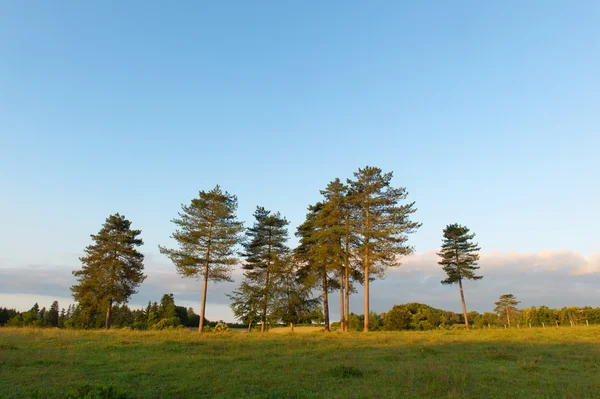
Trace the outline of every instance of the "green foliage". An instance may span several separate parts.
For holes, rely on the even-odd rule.
[[[408,329],[410,325],[412,316],[410,311],[404,306],[394,305],[391,310],[384,314],[384,326],[385,330],[390,331],[395,331]]]
[[[267,323],[273,322],[277,316],[273,313],[276,309],[277,287],[272,281],[275,276],[283,277],[289,271],[290,251],[286,244],[288,237],[287,226],[289,222],[277,212],[273,214],[261,206],[257,208],[254,214],[255,221],[252,227],[248,228],[246,232],[247,240],[243,243],[246,262],[243,266],[245,287],[240,287],[241,298],[246,294],[252,301],[251,308],[259,301],[259,312],[262,329],[266,328]]]
[[[84,309],[90,312],[101,309],[107,309],[106,328],[110,328],[110,311],[113,305],[126,302],[130,296],[136,293],[136,288],[147,278],[143,273],[144,268],[143,261],[145,256],[135,249],[144,243],[139,237],[141,230],[131,230],[131,222],[117,213],[108,217],[102,228],[97,235],[91,235],[94,243],[85,249],[85,256],[80,258],[83,269],[72,272],[77,278],[78,283],[71,288],[74,297]]]
[[[170,318],[166,318],[162,319],[152,326],[153,331],[154,330],[159,330],[172,329],[177,327],[181,324],[180,323],[179,319],[176,317],[172,317]]]
[[[226,324],[222,323],[218,323],[214,328],[214,332],[218,333],[229,332],[229,328]]]
[[[505,319],[509,328],[511,325],[511,319],[515,320],[518,314],[516,306],[520,303],[513,294],[502,294],[499,299],[495,304],[496,306],[494,310],[498,315],[500,317]]]
[[[363,330],[364,322],[364,317],[361,315],[357,315],[353,313],[350,313],[349,316],[348,320],[349,324],[349,330],[352,331],[361,331]]]
[[[184,277],[202,278],[203,277],[213,281],[232,281],[231,276],[232,266],[238,262],[235,251],[235,247],[240,241],[243,224],[237,220],[236,212],[238,206],[237,197],[221,190],[218,185],[210,191],[200,191],[199,197],[192,200],[190,205],[182,205],[182,210],[179,214],[179,218],[171,221],[178,227],[171,237],[178,243],[178,249],[169,249],[159,245],[160,252],[168,256],[174,264],[178,273]]]
[[[410,216],[415,212],[414,203],[399,205],[409,195],[404,187],[395,188],[391,186],[392,172],[383,174],[381,169],[368,166],[354,173],[354,180],[348,180],[349,192],[351,197],[354,232],[357,239],[355,246],[363,266],[365,291],[365,305],[368,305],[368,288],[370,276],[383,277],[386,268],[399,265],[401,256],[411,254],[414,249],[407,244],[409,234],[415,232],[421,224],[410,220]],[[368,308],[364,323],[364,329],[369,330]]]
[[[184,277],[202,278],[204,282],[200,315],[200,331],[203,330],[208,281],[233,281],[231,277],[232,267],[238,262],[236,248],[242,239],[243,223],[239,222],[236,215],[238,205],[237,197],[221,190],[218,185],[209,192],[201,191],[198,198],[193,199],[190,205],[182,205],[182,210],[179,214],[179,218],[171,220],[178,228],[172,235],[179,247],[173,250],[159,245],[160,252],[168,256],[175,266],[179,274]]]
[[[457,283],[464,279],[480,280],[483,276],[477,276],[474,272],[478,269],[477,262],[479,259],[479,253],[480,247],[472,241],[476,234],[469,234],[469,228],[456,224],[450,224],[444,228],[442,250],[436,254],[442,258],[437,264],[440,264],[447,275],[446,279],[442,281],[442,284],[450,284]]]

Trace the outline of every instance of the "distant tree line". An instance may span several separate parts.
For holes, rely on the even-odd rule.
[[[543,306],[518,309],[509,309],[512,324],[508,325],[506,309],[497,308],[496,312],[479,313],[475,311],[468,312],[468,318],[472,328],[478,329],[487,328],[516,328],[543,327],[586,325],[600,325],[600,307],[564,307],[560,309],[554,309]],[[192,309],[175,305],[173,294],[165,294],[159,303],[150,301],[144,309],[131,309],[126,305],[114,305],[112,311],[112,328],[127,328],[139,330],[159,330],[181,328],[197,328],[200,318]],[[370,331],[379,331],[454,329],[465,329],[465,319],[463,314],[434,308],[421,303],[410,303],[402,305],[394,305],[389,311],[382,313],[370,312]],[[79,305],[69,306],[59,311],[58,302],[54,301],[49,309],[39,307],[37,303],[28,311],[22,312],[0,306],[0,326],[25,327],[54,327],[72,329],[92,329],[104,327],[104,313],[90,314]],[[350,313],[349,318],[349,331],[362,331],[364,326],[364,316]],[[209,321],[205,319],[203,328],[215,328],[219,323],[234,328],[244,328],[248,326],[243,323],[225,323],[221,321]],[[323,313],[317,310],[314,318],[309,323],[323,323]],[[341,322],[332,322],[331,330],[341,330]]]
[[[149,302],[147,306],[141,309],[132,309],[126,304],[113,306],[111,310],[111,328],[127,328],[143,330],[159,330],[177,328],[198,327],[200,318],[191,307],[176,306],[173,294],[164,294],[160,302]],[[36,302],[30,310],[23,312],[19,312],[14,309],[0,307],[0,326],[25,327],[54,327],[72,329],[93,329],[105,327],[105,312],[86,308],[78,304],[70,305],[66,308],[59,309],[58,301],[54,301],[49,309],[39,307]],[[204,326],[214,327],[220,323],[233,327],[244,326],[236,323],[225,323],[221,321],[211,321],[204,319]]]

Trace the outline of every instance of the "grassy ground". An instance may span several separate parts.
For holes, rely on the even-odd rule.
[[[249,397],[272,398],[303,397],[358,398],[391,397],[427,398],[433,397],[476,398],[600,398],[600,327],[576,327],[568,328],[380,333],[343,333],[266,334],[254,333],[200,334],[188,331],[142,332],[128,331],[77,331],[0,328],[0,398],[38,397],[43,398],[87,397],[96,398],[221,397],[226,398]]]

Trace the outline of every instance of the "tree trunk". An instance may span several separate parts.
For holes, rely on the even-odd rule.
[[[350,293],[349,288],[350,288],[349,283],[349,277],[350,265],[349,258],[350,260],[349,249],[349,228],[348,224],[349,222],[347,218],[347,224],[345,248],[345,268],[344,272],[345,276],[345,307],[344,324],[345,330],[343,331],[349,332],[349,297]]]
[[[265,332],[266,330],[266,324],[268,304],[269,281],[270,275],[270,270],[269,272],[270,264],[270,256],[271,250],[269,244],[269,257],[267,261],[266,277],[265,288],[264,299],[262,319],[261,332]]]
[[[369,262],[368,258],[369,254],[369,246],[368,248],[369,240],[369,214],[368,209],[366,213],[365,232],[365,252],[364,275],[364,332],[369,332]]]
[[[111,316],[113,300],[109,300],[109,302],[106,313],[105,322],[105,327],[106,329],[110,329],[111,323]]]
[[[461,298],[463,313],[465,321],[466,329],[467,331],[470,330],[468,320],[467,311],[464,296],[462,284],[462,279],[459,278],[459,285]]]
[[[345,331],[344,322],[345,311],[344,302],[344,277],[343,270],[344,269],[340,270],[340,329],[341,331]]]
[[[324,315],[325,331],[330,331],[329,313],[328,294],[327,274],[325,270],[324,269],[322,276],[322,280],[323,300],[323,309]]]
[[[506,307],[507,321],[508,326],[510,329],[510,320],[509,309],[510,308]]]
[[[204,275],[203,288],[200,317],[199,329],[199,333],[203,333],[203,327],[205,318],[205,314],[206,296],[207,292],[208,272],[208,265],[205,265]]]
[[[369,332],[369,277],[368,254],[368,247],[365,252],[364,280],[364,332]]]
[[[250,333],[252,328],[252,320],[250,320],[250,322],[248,324],[248,328],[247,332]]]
[[[204,271],[203,291],[202,296],[201,309],[200,314],[199,333],[202,333],[204,324],[205,316],[205,311],[207,291],[208,276],[210,259],[211,238],[212,234],[212,222],[209,222],[208,241],[207,239],[206,257]]]

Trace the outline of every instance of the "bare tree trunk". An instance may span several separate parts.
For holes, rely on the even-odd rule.
[[[204,276],[202,297],[200,315],[199,329],[199,333],[202,333],[204,324],[205,316],[205,312],[207,291],[208,275],[209,271],[210,255],[211,242],[212,228],[212,222],[209,222],[209,226],[208,237],[207,243],[205,264],[203,276]]]
[[[345,323],[345,331],[348,332],[349,330],[349,297],[350,293],[349,288],[349,273],[348,266],[345,271],[345,317],[344,315]]]
[[[112,303],[113,304],[112,298],[109,302],[106,313],[105,322],[105,328],[110,330],[111,322]]]
[[[268,269],[267,268],[266,277],[265,291],[263,307],[262,318],[261,332],[265,332],[266,330],[267,309],[268,307],[268,295],[269,281],[269,277],[270,277]]]
[[[252,320],[250,320],[248,324],[248,328],[247,332],[250,333],[252,328]]]
[[[269,282],[270,275],[271,251],[271,233],[269,233],[268,259],[267,260],[266,277],[265,288],[263,308],[261,332],[266,332],[267,311],[268,307]]]
[[[350,293],[349,278],[350,265],[349,258],[350,260],[349,249],[349,232],[348,219],[347,224],[345,248],[345,268],[344,272],[345,276],[345,306],[344,325],[345,329],[344,331],[349,332],[349,297]]]
[[[369,246],[368,248],[369,240],[369,234],[368,236],[369,228],[369,214],[368,209],[366,213],[365,232],[365,252],[364,275],[364,332],[369,332],[369,259]]]
[[[341,331],[345,331],[345,325],[344,318],[345,314],[344,299],[344,277],[343,270],[344,269],[340,270],[340,329]]]
[[[369,277],[368,254],[368,249],[366,249],[365,256],[364,279],[364,332],[369,332]]]
[[[204,274],[203,289],[201,305],[200,319],[199,328],[199,333],[203,333],[203,327],[205,318],[205,314],[206,298],[207,293],[208,271],[208,264],[206,264],[205,267]]]
[[[461,298],[463,313],[465,321],[466,329],[467,331],[470,330],[469,325],[468,319],[466,306],[464,296],[462,284],[462,279],[459,278],[459,285]]]
[[[325,270],[324,270],[322,275],[322,279],[323,301],[323,309],[324,315],[325,331],[330,331],[330,328],[329,323],[330,325],[329,314],[328,293],[327,274]]]
[[[509,329],[510,327],[510,320],[509,309],[510,308],[506,307],[507,321]]]

